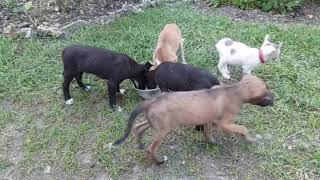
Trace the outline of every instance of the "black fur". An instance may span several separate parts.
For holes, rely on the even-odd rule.
[[[147,73],[147,87],[150,89],[156,88],[157,84],[162,91],[167,92],[168,90],[175,91],[188,91],[195,90],[208,89],[216,85],[220,84],[218,79],[212,74],[208,71],[204,69],[192,66],[193,65],[186,64],[167,62],[163,62],[165,63],[160,64],[156,69]]]
[[[69,91],[69,85],[74,77],[77,81],[78,85],[85,90],[86,85],[82,83],[81,79],[84,72],[94,74],[103,79],[108,80],[107,84],[109,93],[109,103],[112,108],[116,105],[116,93],[119,92],[119,85],[122,81],[126,79],[130,79],[136,87],[140,89],[144,89],[146,83],[145,74],[149,69],[152,65],[149,63],[143,64],[139,64],[127,55],[120,53],[115,52],[105,49],[98,48],[79,45],[74,45],[64,49],[62,53],[62,57],[64,66],[64,70],[63,74],[64,76],[63,91],[65,100],[69,100],[71,97]],[[132,81],[137,81],[138,84],[136,84]]]
[[[193,65],[186,64],[167,62],[163,62],[165,63],[160,64],[156,69],[147,73],[147,87],[150,89],[156,88],[158,84],[162,92],[168,92],[169,90],[174,91],[188,91],[195,90],[208,89],[212,87],[221,84],[215,75],[204,69],[192,66]],[[196,130],[202,130],[204,126],[196,126]]]

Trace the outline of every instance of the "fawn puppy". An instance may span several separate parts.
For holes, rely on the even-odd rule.
[[[153,99],[145,101],[139,104],[131,114],[128,124],[123,136],[109,146],[120,144],[130,135],[131,128],[138,141],[139,148],[145,148],[141,140],[142,136],[146,129],[151,128],[153,140],[151,145],[149,146],[148,151],[150,158],[158,164],[162,164],[167,158],[159,158],[156,154],[163,140],[171,130],[181,125],[204,125],[204,135],[210,143],[216,143],[215,139],[212,135],[212,126],[213,122],[220,130],[231,133],[237,133],[243,136],[247,142],[251,143],[256,142],[256,139],[250,136],[246,127],[234,123],[234,119],[240,111],[242,105],[246,103],[262,106],[269,106],[273,105],[274,98],[273,94],[269,91],[265,82],[260,78],[250,75],[244,75],[239,83],[233,85],[223,86],[216,86],[210,89],[194,91],[172,92],[163,94]],[[133,128],[134,119],[142,112],[146,120],[138,124]]]
[[[182,38],[181,32],[179,28],[176,24],[167,24],[161,32],[158,39],[157,45],[154,51],[153,58],[153,64],[154,66],[150,69],[153,70],[159,65],[164,62],[177,62],[178,58],[176,54],[180,46],[180,48],[182,60],[182,63],[186,64],[186,61],[184,56],[183,43],[184,40]]]

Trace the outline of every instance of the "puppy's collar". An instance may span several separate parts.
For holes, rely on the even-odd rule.
[[[260,47],[258,51],[259,53],[259,59],[262,64],[266,63],[265,62],[265,61],[262,50],[261,49]]]

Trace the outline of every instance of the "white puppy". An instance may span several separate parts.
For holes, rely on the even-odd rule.
[[[227,65],[242,65],[243,73],[247,74],[251,74],[251,71],[260,64],[264,64],[267,61],[275,57],[279,57],[282,44],[277,45],[271,42],[269,35],[265,35],[264,41],[262,45],[259,49],[257,48],[252,48],[240,42],[233,41],[229,38],[225,38],[220,40],[215,46],[218,52],[219,56],[219,62],[218,67],[220,72],[225,79],[230,79],[229,71],[228,70]]]

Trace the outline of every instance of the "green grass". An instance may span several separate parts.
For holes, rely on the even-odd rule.
[[[17,2],[16,0],[4,0],[4,3],[5,7],[9,8],[13,8],[12,9],[16,6]]]
[[[29,177],[42,173],[47,165],[69,177],[90,177],[105,169],[110,176],[118,178],[131,175],[136,164],[141,170],[142,177],[153,179],[165,176],[171,177],[200,176],[204,178],[210,173],[215,173],[208,165],[218,163],[224,167],[223,173],[241,179],[261,178],[282,179],[319,179],[320,163],[319,153],[320,113],[320,50],[320,26],[261,24],[257,23],[235,22],[225,17],[204,15],[196,12],[187,6],[172,7],[164,6],[147,10],[143,13],[120,18],[110,25],[101,25],[79,30],[69,38],[61,40],[16,40],[0,36],[0,132],[7,132],[8,126],[13,126],[23,133],[23,158],[17,165],[20,177]],[[246,105],[236,121],[248,127],[251,133],[263,135],[262,143],[257,146],[244,144],[242,137],[219,135],[220,146],[207,145],[201,134],[189,129],[176,130],[167,139],[161,147],[160,153],[169,156],[169,162],[164,166],[159,167],[152,165],[145,153],[137,150],[132,137],[123,145],[110,152],[106,146],[108,143],[121,136],[124,130],[128,114],[140,100],[128,80],[121,85],[128,90],[124,96],[118,98],[121,106],[125,108],[125,113],[114,113],[106,104],[107,91],[105,82],[91,75],[86,75],[84,81],[93,85],[93,90],[89,93],[82,92],[73,81],[71,88],[71,94],[75,100],[75,105],[65,106],[62,99],[62,71],[61,50],[69,44],[80,43],[110,49],[128,54],[139,62],[151,61],[153,51],[159,33],[165,24],[176,22],[182,30],[185,41],[185,52],[187,61],[191,64],[208,69],[216,74],[217,56],[213,44],[225,36],[244,42],[252,46],[259,46],[267,32],[276,40],[284,43],[280,61],[269,62],[255,70],[256,75],[266,80],[270,87],[276,95],[276,105],[271,108],[263,108]],[[13,142],[7,139],[8,134],[1,133],[0,139],[0,172],[12,164],[9,155],[11,150],[4,147]],[[76,158],[79,151],[92,153],[94,166],[85,168]],[[146,133],[145,140],[148,144],[151,140],[150,133]]]

